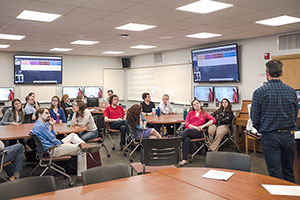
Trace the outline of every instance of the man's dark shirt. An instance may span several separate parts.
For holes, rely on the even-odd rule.
[[[148,105],[144,102],[141,103],[142,108],[142,112],[147,113],[151,113],[152,112],[152,108],[155,108],[155,106],[154,102],[150,101],[149,105]]]
[[[298,109],[297,96],[295,90],[289,86],[285,84],[283,84],[281,80],[271,80],[265,85],[259,88],[253,93],[251,109],[251,118],[253,123],[253,127],[257,129],[260,133],[276,131],[277,130],[296,130],[297,128],[296,122],[298,113]]]

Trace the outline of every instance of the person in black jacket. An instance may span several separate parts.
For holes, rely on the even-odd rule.
[[[217,110],[212,114],[216,120],[216,124],[209,126],[208,130],[210,141],[210,147],[211,151],[217,151],[219,147],[219,145],[222,139],[229,131],[229,127],[231,123],[234,116],[232,111],[230,102],[228,99],[224,98],[225,99],[222,99],[220,108]]]

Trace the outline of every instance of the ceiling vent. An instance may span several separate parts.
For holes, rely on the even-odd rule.
[[[295,32],[297,33],[292,33],[280,35],[278,37],[278,49],[279,51],[288,50],[300,49],[300,32]]]

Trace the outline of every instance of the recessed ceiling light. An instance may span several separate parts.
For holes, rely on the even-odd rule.
[[[281,16],[268,19],[257,21],[256,22],[256,23],[265,25],[274,26],[278,26],[288,24],[299,22],[300,22],[300,18],[293,17],[285,15]]]
[[[134,46],[129,47],[131,48],[142,49],[147,49],[154,48],[157,46],[145,45],[138,45]]]
[[[150,29],[155,27],[157,26],[151,25],[138,24],[134,23],[130,23],[122,26],[116,27],[116,29],[126,30],[133,31],[142,31]]]
[[[6,45],[0,44],[0,48],[7,48],[11,45]]]
[[[160,39],[172,39],[174,37],[172,36],[161,36]]]
[[[202,32],[200,33],[188,35],[186,35],[186,37],[195,38],[205,39],[209,38],[223,36],[220,34],[210,33],[204,32]]]
[[[71,43],[71,44],[86,45],[91,45],[99,43],[99,41],[93,41],[81,40],[77,40],[72,42]]]
[[[47,22],[51,22],[60,17],[61,16],[60,14],[56,14],[43,12],[32,11],[28,10],[25,10],[15,18],[20,19],[21,19],[37,21]]]
[[[22,35],[18,35],[4,34],[0,34],[0,39],[13,40],[22,40],[22,39],[26,37]]]
[[[224,9],[230,7],[234,6],[231,4],[224,3],[210,0],[202,0],[176,8],[178,10],[180,10],[185,11],[198,13],[205,14],[213,12]]]
[[[121,51],[106,51],[101,53],[106,54],[112,54],[113,55],[125,53]]]
[[[52,51],[60,51],[65,52],[73,50],[72,48],[53,48],[49,50]]]

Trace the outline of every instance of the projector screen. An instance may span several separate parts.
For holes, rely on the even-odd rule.
[[[12,87],[1,87],[0,90],[0,101],[10,101],[14,99],[14,88]]]
[[[194,97],[201,101],[209,102],[213,102],[214,100],[213,91],[213,87],[207,86],[195,86],[194,89]]]
[[[192,64],[193,68],[194,82],[239,82],[239,72],[238,59],[237,44],[230,44],[228,45],[220,46],[201,49],[192,50]]]
[[[68,95],[70,99],[75,99],[79,94],[83,95],[83,87],[71,86],[64,86],[62,89],[63,96],[65,94],[67,94]]]
[[[231,103],[239,103],[238,92],[238,87],[234,86],[226,86],[224,87],[214,87],[215,96],[216,100],[216,102],[221,102],[223,98],[227,98]]]
[[[41,56],[21,55],[14,55],[14,83],[17,84],[62,84],[62,57],[56,56]]]
[[[102,98],[103,96],[103,87],[101,86],[85,86],[84,89],[84,94],[87,98],[92,96],[95,97]]]

